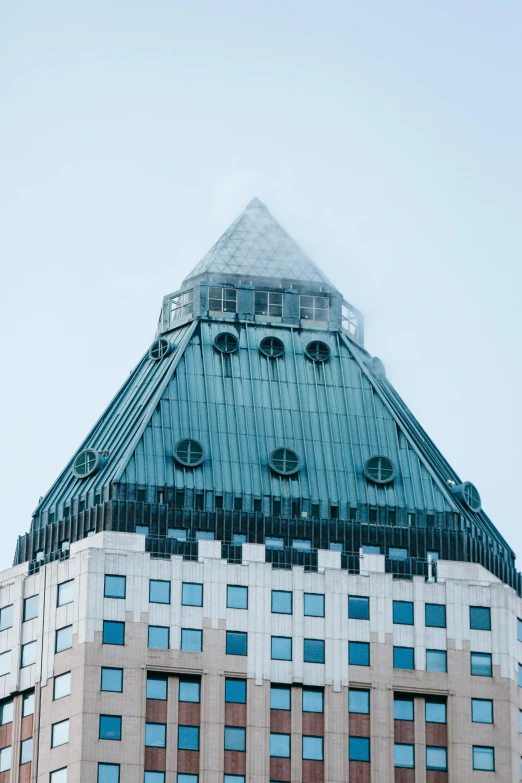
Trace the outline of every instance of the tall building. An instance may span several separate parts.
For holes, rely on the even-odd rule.
[[[13,567],[0,575],[0,783],[383,783],[510,782],[521,780],[522,584],[511,549],[483,511],[478,489],[455,473],[387,380],[383,363],[364,348],[363,317],[292,240],[258,199],[253,200],[175,292],[163,298],[156,338],[34,512],[30,531],[19,539]]]

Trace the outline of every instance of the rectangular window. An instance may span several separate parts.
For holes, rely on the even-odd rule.
[[[193,678],[179,678],[179,702],[200,703],[200,680]]]
[[[370,762],[370,739],[362,737],[354,737],[350,736],[348,742],[348,755],[350,761],[359,761]]]
[[[371,555],[379,555],[381,554],[381,550],[380,546],[374,545],[364,545],[361,547],[364,555],[366,554]],[[356,511],[356,509],[353,510]]]
[[[72,625],[69,625],[57,630],[56,632],[55,647],[55,652],[58,653],[64,650],[72,648]]]
[[[270,709],[281,710],[287,711],[291,709],[291,689],[287,686],[272,685],[270,691]]]
[[[415,668],[414,663],[414,648],[399,646],[393,646],[393,667],[396,669],[405,669],[412,670]]]
[[[248,588],[245,586],[239,586],[227,585],[227,608],[248,609]]]
[[[22,645],[21,651],[21,668],[23,668],[36,663],[37,649],[37,641],[33,641]]]
[[[12,627],[13,617],[13,605],[9,605],[0,609],[0,631],[4,630],[8,628]]]
[[[426,650],[426,671],[431,672],[447,672],[447,652],[444,650]]]
[[[191,289],[170,298],[170,303],[171,321],[177,320],[193,313],[193,301],[194,289]]]
[[[21,765],[32,761],[33,739],[29,738],[21,742],[20,757],[20,763]]]
[[[209,289],[209,310],[217,312],[230,312],[235,313],[237,310],[237,290],[230,288],[224,288],[212,286]]]
[[[414,624],[413,607],[413,602],[403,601],[393,601],[393,624],[399,624],[412,625]]]
[[[120,779],[120,764],[100,763],[98,765],[98,778],[97,783],[119,783]],[[66,776],[61,779],[57,780],[56,783],[68,783]],[[55,783],[55,782],[52,778],[50,783]]]
[[[342,553],[343,549],[343,544],[340,542],[330,542],[329,545],[329,550],[333,551],[337,551]]]
[[[30,715],[34,714],[34,691],[23,694],[22,713],[22,717],[26,717]]]
[[[329,317],[329,297],[300,295],[300,318],[308,320],[321,321],[328,321]]]
[[[274,317],[282,317],[283,313],[283,293],[271,292],[255,291],[255,315],[266,315]]]
[[[118,645],[121,646],[125,644],[125,623],[118,621],[111,621],[103,620],[103,631],[102,640],[104,644]]]
[[[370,714],[370,692],[366,690],[349,689],[348,700],[348,707],[349,713],[362,714]]]
[[[317,663],[325,664],[325,644],[324,640],[308,639],[304,639],[304,662]]]
[[[271,656],[272,660],[283,660],[292,661],[292,637],[271,636]]]
[[[169,649],[170,643],[169,637],[170,637],[170,627],[149,625],[148,628],[148,647],[156,649]]]
[[[324,713],[324,695],[323,691],[319,689],[303,688],[302,693],[302,712]]]
[[[202,630],[194,629],[181,629],[181,651],[202,652],[202,640],[203,634]]]
[[[492,677],[492,655],[489,653],[481,653],[471,652],[470,656],[471,660],[471,675]]]
[[[101,685],[100,687],[101,691],[116,692],[123,692],[123,668],[101,667]]]
[[[398,696],[394,696],[394,720],[410,721],[414,721],[414,707],[413,698]]]
[[[519,618],[517,618],[517,639],[522,642],[522,620]]]
[[[74,598],[74,579],[70,579],[58,585],[57,592],[57,606],[61,606],[73,602]]]
[[[177,783],[198,783],[199,779],[199,776],[194,774],[188,774],[178,773],[177,778]]]
[[[246,534],[238,533],[233,533],[232,539],[232,543],[235,545],[241,545],[247,542],[247,538]]]
[[[494,747],[473,746],[473,770],[495,771]]]
[[[195,535],[196,541],[209,540],[214,540],[215,536],[214,532],[210,531],[202,530],[197,530]]]
[[[447,771],[447,748],[443,747],[426,746],[426,770],[434,770]]]
[[[0,654],[0,676],[8,675],[10,671],[10,656],[11,652],[10,650]]]
[[[292,548],[301,551],[311,551],[311,541],[304,539],[292,539]]]
[[[272,613],[292,614],[292,592],[288,591],[284,591],[272,590],[271,607]]]
[[[51,738],[51,748],[54,748],[64,744],[67,744],[69,740],[69,718],[52,725]]]
[[[304,615],[308,616],[325,617],[325,598],[323,594],[304,593]]]
[[[121,726],[122,720],[121,716],[107,715],[100,715],[99,728],[99,739],[106,740],[112,740],[121,741]]]
[[[226,631],[226,654],[247,656],[247,632],[242,632]]]
[[[14,700],[10,699],[0,703],[0,726],[2,726],[12,722],[13,720],[13,701]]]
[[[126,577],[119,575],[105,575],[104,593],[104,597],[111,598],[124,599],[126,595]]]
[[[165,783],[165,773],[156,771],[144,771],[144,783]]]
[[[246,750],[246,729],[239,727],[231,727],[225,726],[224,733],[224,750],[243,752]]]
[[[284,539],[279,537],[265,537],[265,547],[268,549],[284,549]],[[280,508],[277,514],[274,511],[274,515],[279,516],[280,514]]]
[[[323,745],[324,741],[323,737],[317,736],[303,736],[302,741],[302,758],[305,760],[314,760],[323,761],[324,755],[324,750]]]
[[[522,687],[522,664],[519,663],[518,666],[518,686],[521,687]]]
[[[370,666],[370,643],[350,641],[348,644],[349,648],[349,664],[355,665],[366,666]]]
[[[178,728],[178,749],[191,750],[199,751],[199,727],[185,726],[180,725]]]
[[[173,538],[179,541],[187,541],[187,531],[184,529],[174,529],[170,528],[167,532],[167,538]]]
[[[472,708],[472,722],[493,724],[493,701],[488,699],[480,699],[472,698],[471,702]]]
[[[231,775],[225,774],[224,777],[224,783],[245,783],[245,776],[239,775]]]
[[[270,735],[270,757],[286,758],[290,758],[290,734],[272,733]]]
[[[425,604],[425,625],[428,627],[435,627],[446,628],[446,606],[442,604]]]
[[[426,699],[425,704],[425,721],[428,723],[435,723],[446,724],[447,720],[447,709],[445,701],[434,699]]]
[[[138,534],[145,535],[147,538],[149,535],[149,526],[147,525],[142,525],[136,524],[135,527],[135,533]]]
[[[152,673],[148,673],[146,685],[146,699],[163,700],[167,700],[168,680],[166,676]]]
[[[369,597],[352,596],[348,596],[348,617],[354,619],[369,620]]]
[[[230,703],[239,703],[243,704],[246,703],[246,680],[226,678],[225,683],[225,702]]]
[[[394,766],[400,768],[414,768],[414,745],[410,744],[395,743],[394,748]]]
[[[11,746],[4,748],[0,750],[0,772],[3,772],[11,769]]]
[[[171,598],[171,585],[170,581],[162,580],[157,580],[151,579],[149,582],[149,602],[151,603],[170,604]]]
[[[24,599],[23,610],[23,621],[25,622],[35,618],[38,616],[38,602],[39,596],[35,594],[34,596]]]
[[[402,561],[406,560],[408,556],[408,552],[407,548],[395,547],[390,547],[388,554],[389,560]]]
[[[469,610],[470,614],[470,629],[483,630],[491,631],[491,610],[487,607],[470,606]]]
[[[151,723],[147,722],[145,725],[145,747],[166,748],[166,724],[160,723]]]
[[[194,606],[203,607],[203,584],[197,583],[182,583],[182,605],[189,606]]]

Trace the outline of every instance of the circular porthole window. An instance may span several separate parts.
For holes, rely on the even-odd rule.
[[[187,467],[194,467],[202,463],[204,458],[204,451],[202,446],[198,441],[191,439],[183,439],[176,444],[174,452],[175,458],[178,462]]]
[[[74,475],[78,478],[85,478],[97,472],[102,465],[106,460],[106,456],[93,449],[86,449],[77,456],[74,461],[72,470]]]
[[[298,456],[294,451],[287,448],[280,448],[273,451],[270,456],[269,461],[270,467],[276,472],[282,475],[291,475],[297,472],[300,464],[300,460]]]
[[[276,358],[281,357],[284,353],[284,344],[279,338],[275,337],[265,337],[261,342],[259,348],[261,352],[266,356],[270,358]]]
[[[476,487],[470,482],[466,482],[452,487],[453,493],[457,495],[470,510],[476,513],[481,510],[481,497]]]
[[[170,343],[164,338],[158,338],[152,345],[149,350],[149,358],[154,361],[158,361],[162,359],[169,353],[170,349]]]
[[[222,332],[215,337],[214,344],[215,348],[219,351],[226,354],[230,354],[238,350],[239,346],[239,342],[236,336],[228,332]]]
[[[367,478],[373,482],[379,484],[386,484],[392,482],[396,474],[396,469],[394,463],[388,458],[381,455],[370,457],[366,462],[364,468],[364,472]]]
[[[324,342],[320,341],[314,341],[309,343],[306,347],[306,354],[308,358],[315,362],[324,362],[328,360],[330,356],[330,350],[328,346]]]

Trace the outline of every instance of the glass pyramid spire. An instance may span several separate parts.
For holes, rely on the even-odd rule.
[[[203,277],[211,281],[216,281],[231,278],[240,278],[245,282],[249,280],[259,281],[263,279],[315,284],[336,291],[335,287],[279,224],[260,200],[255,197],[240,215],[197,265],[184,282]]]

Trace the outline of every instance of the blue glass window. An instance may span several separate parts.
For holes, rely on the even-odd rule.
[[[166,724],[160,723],[145,723],[145,747],[151,747],[162,748],[166,747]]]
[[[0,631],[4,630],[8,628],[12,627],[13,619],[13,605],[9,605],[0,609]]]
[[[469,610],[470,612],[470,629],[483,630],[491,631],[491,612],[489,607],[481,607],[471,606]]]
[[[288,637],[272,636],[271,641],[271,656],[272,660],[292,660],[292,638]]]
[[[305,760],[315,760],[322,761],[324,757],[324,746],[323,748],[324,741],[323,737],[317,736],[303,736],[302,741],[302,758]]]
[[[471,700],[472,704],[472,722],[493,724],[493,701],[488,699],[478,699],[474,698]]]
[[[99,738],[106,740],[121,740],[121,726],[122,720],[121,716],[100,715],[99,728]]]
[[[167,700],[167,691],[168,681],[166,676],[149,673],[147,676],[146,691],[146,699]]]
[[[226,726],[224,732],[224,749],[229,750],[242,752],[246,750],[246,729],[238,727],[230,727]]]
[[[165,783],[165,773],[156,771],[144,771],[144,783]]]
[[[158,649],[169,649],[169,643],[170,631],[169,627],[149,625],[148,628],[148,647]]]
[[[521,687],[522,687],[522,666],[519,662],[518,667],[518,686]]]
[[[473,770],[495,771],[494,747],[473,746]]]
[[[426,671],[431,672],[447,672],[447,654],[445,650],[426,650]]]
[[[178,749],[195,750],[199,750],[199,727],[185,726],[180,725],[178,728]]]
[[[517,618],[517,639],[522,642],[522,620],[519,618]]]
[[[149,602],[153,603],[170,604],[171,596],[171,585],[170,581],[162,580],[153,580],[151,579],[149,583]]]
[[[265,547],[269,549],[284,549],[284,539],[277,537],[265,537]]]
[[[356,619],[369,620],[369,597],[349,596],[348,601],[348,614],[349,618]]]
[[[325,615],[324,609],[325,605],[325,598],[323,594],[304,593],[304,615],[309,616],[324,617]]]
[[[125,633],[125,622],[111,621],[103,620],[103,644],[124,645]]]
[[[105,575],[104,597],[124,599],[126,595],[126,577],[118,575]]]
[[[236,679],[227,679],[225,681],[225,702],[230,703],[246,703],[246,680]]]
[[[119,783],[120,779],[120,765],[118,764],[98,763],[98,778],[97,783]],[[53,778],[53,773],[51,773],[51,783],[54,783]],[[63,778],[63,783],[66,781],[66,777]]]
[[[288,591],[284,591],[272,590],[272,601],[271,605],[272,609],[272,613],[292,614],[292,592]]]
[[[446,606],[442,604],[425,604],[425,625],[428,627],[437,627],[446,628]]]
[[[194,629],[189,629],[181,628],[181,651],[202,652],[202,640],[203,634],[202,630]]]
[[[200,680],[189,678],[180,678],[179,683],[179,702],[200,703]]]
[[[302,695],[302,711],[306,712],[323,713],[324,709],[324,695],[322,690],[318,689],[303,688]]]
[[[366,666],[370,666],[370,643],[350,641],[349,644],[349,664],[355,665]]]
[[[28,598],[24,599],[23,606],[23,622],[25,622],[35,618],[38,616],[38,612],[39,596],[35,595]]]
[[[393,646],[393,666],[397,669],[403,669],[414,670],[414,648],[399,646]]]
[[[412,698],[395,696],[394,699],[394,720],[413,721],[414,719],[414,704]]]
[[[226,653],[229,654],[245,656],[247,655],[247,632],[240,632],[226,631]]]
[[[290,734],[270,733],[270,757],[290,758]]]
[[[248,587],[244,586],[237,586],[227,585],[227,608],[248,609]]]
[[[370,694],[368,690],[349,689],[348,707],[349,713],[362,714],[370,714]]]
[[[349,739],[349,761],[363,761],[370,762],[370,738],[354,737],[350,736]]]
[[[101,667],[101,691],[118,692],[122,692],[123,688],[123,669],[119,668]]]
[[[447,721],[447,710],[445,701],[425,699],[425,719],[427,723],[436,723],[445,724]]]
[[[272,685],[270,692],[270,708],[278,710],[291,710],[291,689],[287,686],[282,686]]]
[[[57,653],[72,647],[72,625],[70,625],[59,629],[56,631],[55,648],[55,652]],[[104,637],[103,642],[105,643],[105,621],[104,624]],[[119,643],[118,641],[113,643]]]
[[[194,774],[190,774],[178,773],[177,778],[177,783],[198,783],[199,779],[199,776]]]
[[[198,583],[182,583],[182,605],[191,606],[203,606],[203,585]]]
[[[426,770],[439,770],[443,771],[447,770],[447,748],[443,747],[426,746]]]
[[[471,675],[492,677],[492,657],[490,653],[483,653],[471,652]]]
[[[393,623],[398,624],[414,625],[413,606],[413,602],[403,601],[393,601]]]
[[[323,640],[309,639],[304,639],[304,662],[317,663],[325,663],[325,643]]]
[[[394,766],[401,768],[414,768],[414,745],[410,744],[395,743],[394,748]]]

